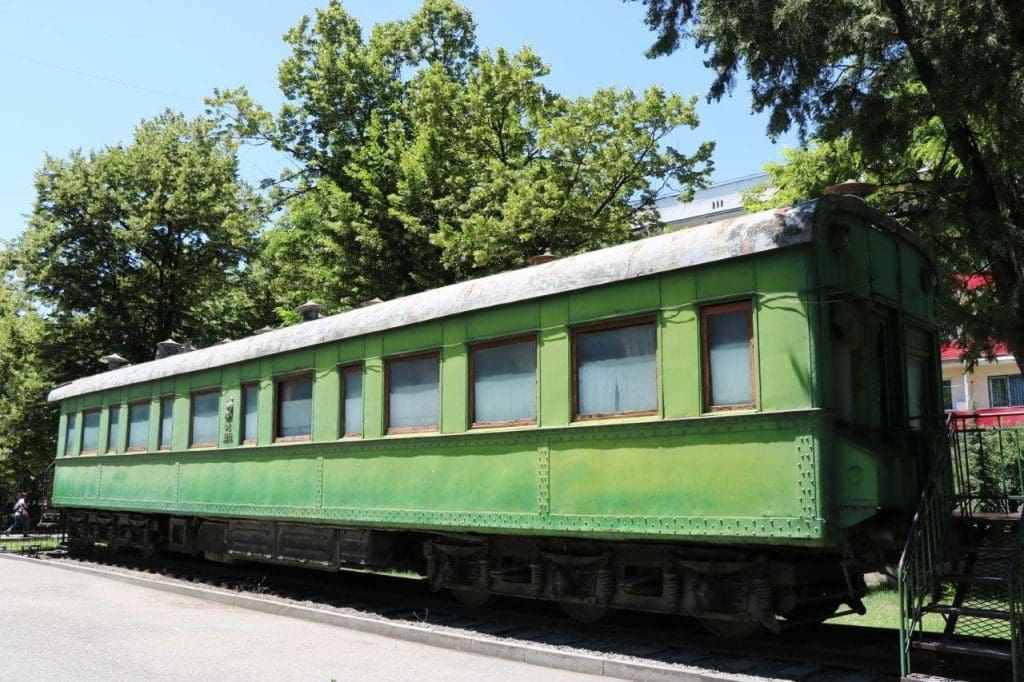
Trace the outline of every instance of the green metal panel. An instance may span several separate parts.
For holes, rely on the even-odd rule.
[[[441,320],[407,327],[395,329],[383,335],[383,354],[387,356],[403,354],[438,348],[442,345],[443,336]]]
[[[524,332],[536,330],[539,326],[539,306],[537,302],[530,301],[491,310],[485,310],[467,317],[465,321],[466,327],[466,338],[471,341],[485,340],[499,338],[503,336],[513,336]]]
[[[587,321],[627,315],[634,315],[640,312],[659,309],[660,303],[660,291],[658,278],[643,279],[620,283],[608,286],[575,292],[569,296],[569,322],[575,324]]]
[[[381,335],[376,334],[366,338],[365,346],[366,350],[366,355],[363,390],[364,394],[364,438],[380,438],[384,432],[384,416],[385,382],[384,364],[382,356],[383,348],[383,340]],[[369,399],[368,396],[378,396],[377,400]]]
[[[568,318],[567,301],[563,298],[542,300],[540,308],[540,320],[541,326],[538,351],[538,374],[541,378],[539,390],[538,421],[541,426],[553,426],[569,424],[572,418],[572,367],[570,335],[567,323]]]
[[[333,346],[320,346],[315,349],[314,360],[316,369],[313,393],[312,437],[316,440],[331,440],[340,437],[339,421],[340,417],[339,401],[340,397],[340,380],[337,362],[337,349]]]
[[[742,298],[744,294],[755,291],[754,258],[741,258],[739,259],[708,265],[695,269],[697,289],[697,298],[702,300],[713,301],[720,299]]]
[[[440,430],[445,433],[454,433],[465,431],[468,427],[469,367],[468,350],[465,345],[466,339],[466,326],[463,318],[445,320],[443,327],[443,345],[441,357],[440,387],[441,395],[441,419]]]
[[[871,284],[874,293],[894,302],[899,302],[901,298],[897,249],[897,245],[891,236],[869,229],[868,234],[870,262],[871,268],[870,273],[873,277]]]
[[[257,445],[267,445],[273,442],[273,433],[275,413],[274,409],[275,387],[273,378],[274,370],[274,364],[272,358],[265,358],[260,361],[260,381],[257,416]]]

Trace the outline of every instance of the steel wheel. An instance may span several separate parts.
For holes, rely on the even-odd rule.
[[[567,601],[560,601],[559,604],[564,613],[574,620],[584,623],[597,623],[607,618],[611,611],[608,607]]]
[[[451,588],[450,591],[457,602],[466,607],[473,608],[479,608],[486,604],[490,599],[492,595],[488,593],[467,589],[459,589]]]

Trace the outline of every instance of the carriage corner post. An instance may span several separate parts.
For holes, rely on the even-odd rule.
[[[738,637],[796,627],[863,610],[864,574],[898,562],[925,488],[942,461],[930,417],[941,413],[933,286],[935,261],[915,236],[853,196],[833,195],[795,206],[724,220],[366,306],[328,317],[310,313],[301,323],[203,349],[172,348],[160,359],[77,379],[50,392],[62,408],[53,500],[66,513],[69,548],[81,552],[98,543],[155,552],[183,552],[221,561],[252,560],[330,570],[352,567],[414,571],[471,604],[496,594],[558,601],[572,617],[591,621],[613,608],[685,614],[720,636]]]

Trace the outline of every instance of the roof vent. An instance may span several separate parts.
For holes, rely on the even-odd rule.
[[[160,359],[178,354],[182,349],[182,345],[171,338],[157,343],[156,346],[155,358]]]
[[[385,301],[378,297],[374,297],[374,298],[364,301],[360,303],[359,307],[366,307],[382,303]]]
[[[110,353],[112,354],[105,355],[99,358],[100,362],[106,363],[108,370],[114,370],[129,364],[128,360],[116,353]]]
[[[823,195],[850,195],[864,197],[871,195],[880,187],[876,184],[854,179],[849,179],[847,181],[829,186],[822,191]]]
[[[312,321],[320,318],[321,314],[322,306],[314,301],[311,300],[293,309],[300,314],[305,322]]]
[[[261,328],[254,330],[252,334],[253,336],[258,335],[264,334],[275,330],[274,327],[268,325]]]
[[[543,253],[532,256],[527,259],[527,263],[531,266],[545,263],[559,259],[547,250]]]

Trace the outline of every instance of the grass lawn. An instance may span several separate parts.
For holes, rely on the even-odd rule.
[[[899,629],[900,610],[898,594],[895,587],[883,587],[871,591],[863,600],[868,612],[862,616],[856,615],[846,616],[832,622],[836,623],[872,627]],[[942,632],[946,621],[938,614],[925,614],[924,619],[924,630],[931,632]]]
[[[31,547],[37,547],[43,550],[48,550],[56,548],[59,544],[61,537],[58,533],[54,535],[24,538],[19,535],[3,536],[0,540],[0,552],[19,553]]]

